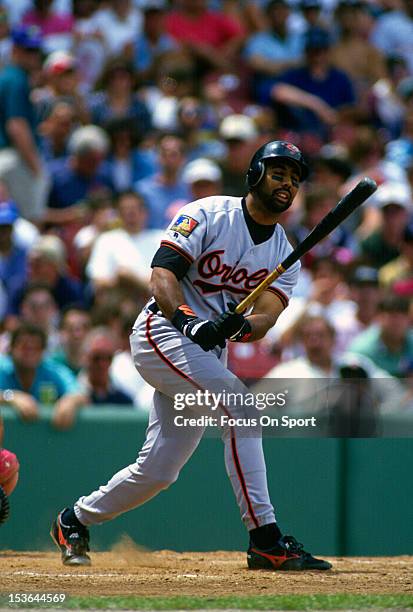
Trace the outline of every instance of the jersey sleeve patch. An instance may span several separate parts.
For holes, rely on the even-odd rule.
[[[170,230],[178,233],[185,237],[189,237],[190,235],[199,224],[199,222],[187,215],[180,215],[176,220],[174,224],[170,228]]]

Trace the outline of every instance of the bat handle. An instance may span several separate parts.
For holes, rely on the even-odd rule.
[[[235,313],[241,314],[251,306],[263,291],[269,287],[285,270],[282,264],[279,264],[272,273],[267,276],[256,288],[239,303],[235,309]]]

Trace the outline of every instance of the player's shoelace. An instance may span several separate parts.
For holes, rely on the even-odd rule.
[[[281,539],[287,550],[293,554],[301,555],[305,555],[310,554],[305,551],[304,550],[304,546],[303,544],[298,542],[295,537],[291,536],[283,536]]]
[[[71,547],[72,552],[75,554],[82,554],[87,551],[89,551],[89,533],[87,529],[81,529],[77,527],[69,528],[67,539]]]

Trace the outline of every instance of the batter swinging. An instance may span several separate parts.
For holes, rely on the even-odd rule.
[[[182,208],[167,230],[165,237],[153,260],[152,286],[153,296],[136,320],[131,338],[132,355],[139,373],[156,389],[145,441],[136,462],[115,474],[109,482],[89,495],[80,498],[73,507],[62,511],[52,525],[51,535],[61,550],[63,563],[67,565],[90,565],[88,526],[107,521],[126,511],[141,505],[174,482],[199,443],[204,431],[203,426],[171,429],[168,425],[174,420],[174,395],[202,390],[214,392],[246,393],[245,387],[226,367],[226,341],[249,342],[263,338],[287,305],[299,272],[299,262],[291,267],[257,299],[251,313],[246,316],[233,312],[234,305],[251,292],[292,249],[278,220],[291,205],[301,182],[308,175],[308,168],[299,149],[290,142],[273,141],[258,149],[251,161],[247,176],[248,193],[245,198],[214,196],[190,203]],[[248,435],[238,427],[224,425],[222,429],[226,467],[250,540],[247,556],[248,566],[253,569],[298,570],[328,570],[331,563],[314,558],[291,536],[281,534],[268,493],[261,437],[255,429]],[[243,406],[220,404],[219,410],[232,420],[245,417]],[[188,418],[205,413],[205,407],[184,407],[180,414]]]

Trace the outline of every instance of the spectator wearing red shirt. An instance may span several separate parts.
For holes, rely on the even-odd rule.
[[[244,38],[244,32],[239,23],[229,16],[222,13],[208,11],[206,0],[182,0],[179,9],[172,11],[167,17],[166,25],[168,33],[181,44],[194,58],[201,68],[218,68],[229,69]]]

